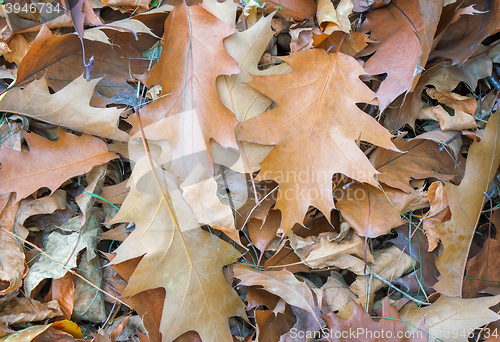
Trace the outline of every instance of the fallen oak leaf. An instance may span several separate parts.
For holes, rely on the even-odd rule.
[[[357,295],[360,297],[364,296],[367,292],[367,288],[369,287],[370,291],[369,295],[371,295],[387,284],[379,279],[380,276],[387,281],[391,281],[393,279],[397,279],[412,270],[417,261],[413,261],[411,256],[405,253],[395,246],[391,246],[391,247],[374,251],[373,256],[375,260],[372,268],[367,269],[367,271],[371,270],[378,275],[372,279],[371,279],[370,275],[358,275],[355,281],[350,285],[350,289]]]
[[[490,187],[500,164],[500,141],[498,137],[500,133],[500,121],[497,114],[492,114],[488,122],[480,142],[474,142],[469,150],[464,177],[459,186],[447,183],[445,187],[451,213],[451,220],[443,223],[438,223],[436,227],[444,247],[444,251],[436,260],[436,265],[441,275],[440,280],[433,287],[440,293],[449,296],[461,296],[463,289],[463,276],[472,239],[486,199],[485,195]]]
[[[233,264],[231,268],[233,276],[241,281],[240,284],[250,286],[260,285],[267,291],[278,296],[289,304],[300,308],[312,314],[315,319],[319,321],[319,319],[316,315],[316,304],[310,288],[304,283],[297,280],[294,274],[284,269],[280,271],[261,271],[244,264]]]
[[[50,141],[34,133],[23,132],[23,135],[30,148],[30,152],[21,152],[6,148],[0,150],[0,161],[2,165],[0,172],[0,193],[16,192],[17,199],[26,198],[41,187],[46,187],[54,191],[64,182],[72,177],[86,173],[94,166],[106,163],[111,160],[117,158],[116,154],[109,152],[106,145],[102,140],[85,134],[80,137],[65,132],[60,129],[58,141]]]
[[[428,205],[427,199],[423,193],[411,194],[382,184],[380,189],[369,184],[356,183],[350,185],[345,189],[339,185],[333,193],[337,200],[336,206],[341,212],[346,221],[353,227],[360,236],[369,237],[373,238],[382,235],[389,234],[391,230],[405,223],[401,218],[406,212],[427,207]]]
[[[235,74],[240,72],[236,62],[230,57],[224,49],[223,40],[235,32],[235,28],[228,25],[198,5],[189,7],[185,4],[180,4],[174,8],[165,23],[165,31],[162,40],[162,51],[159,61],[153,68],[147,81],[147,86],[161,85],[163,94],[170,94],[152,102],[141,110],[141,118],[145,127],[167,116],[175,116],[184,121],[184,113],[190,112],[198,121],[203,130],[198,138],[202,140],[205,151],[210,151],[210,139],[212,138],[224,147],[238,148],[235,137],[234,129],[238,122],[233,113],[225,107],[219,99],[215,85],[216,79],[219,75],[230,74]],[[190,131],[180,135],[177,131],[165,137],[170,143],[174,154],[178,152],[181,158],[188,154],[193,156],[197,151],[181,136],[198,134]],[[189,174],[197,163],[192,166],[185,166],[178,176],[185,177]],[[182,120],[182,126],[188,125]]]
[[[338,315],[330,311],[322,315],[322,319],[326,322],[330,330],[327,335],[328,342],[352,342],[356,341],[365,342],[382,342],[388,340],[398,342],[426,342],[428,338],[426,331],[418,331],[408,338],[404,323],[399,319],[398,310],[389,304],[388,299],[383,301],[382,316],[378,322],[375,322],[362,307],[361,305],[352,301],[354,310],[351,316],[347,319],[343,319]],[[348,335],[343,333],[348,331]]]
[[[498,32],[498,22],[500,19],[500,7],[498,3],[486,0],[466,0],[447,9],[450,12],[459,12],[468,9],[471,11],[464,13],[473,15],[463,15],[450,25],[443,34],[439,42],[431,54],[429,58],[442,57],[451,59],[454,65],[461,65],[470,57],[475,53],[480,45],[486,37],[493,33]]]
[[[466,278],[464,279],[463,294],[464,298],[473,298],[478,296],[480,291],[486,288],[487,286],[492,287],[498,287],[498,283],[500,280],[500,273],[499,275],[498,270],[500,247],[500,242],[490,237],[486,241],[483,246],[483,250],[479,254],[467,261],[466,268]]]
[[[500,300],[500,296],[469,299],[455,298],[442,295],[436,301],[430,305],[423,308],[417,308],[411,303],[408,304],[399,311],[400,318],[405,324],[409,332],[414,332],[416,327],[421,327],[427,331],[430,338],[439,339],[445,342],[464,342],[468,341],[468,337],[475,329],[480,327],[485,324],[498,320],[500,316],[488,308],[497,304]]]
[[[381,148],[376,148],[370,156],[370,160],[375,168],[379,171],[378,180],[382,183],[386,184],[394,188],[403,190],[408,193],[417,194],[416,190],[410,185],[410,181],[414,179],[419,179],[436,178],[445,181],[451,181],[458,182],[461,178],[462,170],[466,161],[458,152],[462,144],[462,137],[455,137],[457,132],[442,132],[438,130],[422,134],[412,139],[404,140],[400,137],[394,140],[394,144],[404,153],[388,150]],[[447,143],[446,149],[441,148]]]
[[[440,128],[444,131],[452,130],[453,131],[460,131],[470,129],[476,129],[477,127],[474,116],[467,113],[459,110],[455,110],[454,116],[450,116],[446,110],[440,105],[437,106],[422,108],[416,119],[429,120],[427,119],[439,121]]]
[[[107,97],[111,97],[118,94],[135,95],[136,90],[127,83],[130,73],[140,74],[148,70],[150,62],[141,54],[157,42],[157,38],[146,34],[140,35],[137,41],[132,33],[113,30],[107,35],[113,45],[96,41],[84,40],[86,54],[94,57],[92,77],[104,77],[99,86],[99,93]],[[45,24],[40,30],[27,54],[23,59],[18,69],[16,85],[23,84],[35,78],[40,78],[48,74],[51,78],[47,80],[50,87],[56,92],[67,86],[69,80],[74,80],[85,72],[85,68],[82,64],[82,46],[77,34],[66,34],[55,37]],[[156,13],[146,16],[137,16],[133,18],[141,21],[153,31],[157,33],[161,31],[163,21],[157,19],[166,17],[167,13]]]
[[[115,108],[101,108],[91,107],[89,103],[95,88],[101,78],[88,81],[81,75],[61,90],[52,95],[49,90],[46,79],[42,78],[34,81],[25,88],[15,88],[8,91],[0,102],[0,110],[7,112],[21,114],[45,122],[66,127],[76,131],[111,139],[125,141],[129,140],[129,135],[118,128],[118,121],[122,110]]]
[[[26,323],[48,319],[53,317],[62,316],[63,314],[57,301],[53,300],[46,303],[42,303],[34,299],[29,299],[26,297],[15,297],[13,298],[5,297],[0,300],[0,324],[9,324],[9,325],[22,323]]]
[[[253,82],[247,83],[271,98],[278,104],[275,109],[268,111],[242,123],[242,130],[237,139],[276,146],[261,164],[262,168],[257,180],[276,180],[279,185],[278,201],[275,208],[283,213],[282,227],[285,234],[297,223],[303,224],[305,214],[311,205],[321,210],[326,216],[334,206],[332,191],[332,178],[334,173],[342,173],[351,178],[377,186],[373,177],[377,172],[356,144],[356,140],[368,141],[388,149],[398,150],[391,140],[391,135],[370,116],[360,110],[355,104],[360,102],[371,103],[373,96],[372,91],[363,84],[359,78],[365,72],[354,58],[340,53],[333,55],[318,49],[310,49],[293,54],[282,59],[292,67],[292,72],[284,75],[255,76]],[[305,182],[295,180],[306,178]],[[325,153],[329,154],[328,158],[323,157]],[[346,86],[350,91],[346,92]]]
[[[148,154],[137,161],[129,181],[130,191],[115,218],[107,224],[133,221],[137,227],[115,252],[118,253],[110,265],[116,265],[134,258],[143,257],[129,279],[128,284],[121,295],[130,297],[142,292],[160,287],[164,288],[166,292],[160,327],[164,341],[171,341],[189,330],[196,330],[204,340],[226,342],[232,341],[227,319],[231,316],[239,316],[246,318],[243,303],[223,276],[222,268],[240,255],[231,245],[200,229],[192,211],[181,196],[178,178],[156,166]]]
[[[361,25],[361,31],[370,33],[370,39],[377,42],[370,45],[359,54],[368,55],[375,52],[368,60],[364,67],[366,72],[372,75],[387,73],[387,76],[378,89],[376,94],[381,112],[395,99],[401,94],[411,90],[414,78],[416,77],[422,51],[417,32],[424,29],[419,1],[415,0],[408,1],[404,0],[395,0],[386,6],[375,10],[368,13],[366,21]]]
[[[423,106],[422,99],[422,92],[430,85],[434,86],[441,93],[455,89],[461,81],[465,83],[472,89],[475,89],[479,79],[485,78],[490,76],[492,71],[492,61],[485,53],[467,61],[463,65],[459,66],[442,63],[436,65],[424,71],[413,91],[405,96],[401,105],[394,108],[389,108],[385,111],[386,117],[385,126],[393,129],[397,129],[408,123],[410,126],[414,127],[415,121]]]
[[[450,219],[451,215],[445,189],[443,183],[439,182],[433,182],[429,187],[427,194],[430,205],[430,210],[425,215],[423,219],[423,227],[426,233],[429,247],[427,251],[432,252],[437,247],[440,240],[440,236],[436,228],[437,223],[446,221]]]

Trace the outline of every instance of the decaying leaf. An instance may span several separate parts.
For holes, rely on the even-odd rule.
[[[344,319],[331,311],[322,316],[330,329],[327,341],[344,342],[357,340],[360,341],[372,341],[380,342],[388,340],[387,336],[391,336],[391,341],[423,342],[428,341],[428,334],[424,331],[419,331],[409,338],[405,334],[406,330],[404,325],[399,318],[398,311],[385,300],[383,304],[382,319],[376,322],[365,311],[360,304],[354,303],[354,310],[352,314],[348,319]],[[342,334],[342,332],[357,332],[354,334]]]
[[[497,287],[500,280],[500,275],[498,274],[498,270],[500,243],[496,239],[488,238],[484,244],[483,249],[479,254],[468,261],[466,265],[466,276],[468,277],[463,280],[463,298],[471,298],[478,297],[478,292],[487,287]]]

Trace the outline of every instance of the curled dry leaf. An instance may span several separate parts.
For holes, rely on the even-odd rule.
[[[15,201],[15,193],[8,193],[0,196],[0,223],[2,228],[0,230],[0,249],[3,253],[0,253],[0,295],[4,296],[19,289],[22,284],[22,278],[25,272],[25,255],[21,249],[21,244],[8,232],[13,233],[15,221],[19,203]],[[19,236],[24,238],[28,235],[25,229],[23,232],[19,232]]]
[[[259,70],[258,65],[260,59],[274,33],[271,28],[273,14],[266,17],[261,17],[258,22],[249,29],[242,32],[237,32],[224,40],[224,46],[228,54],[238,63],[241,73],[234,75],[224,75],[216,79],[217,92],[224,105],[232,111],[240,122],[247,120],[265,111],[273,102],[270,98],[245,83],[252,80],[252,75],[261,75],[282,74],[290,71],[290,67],[286,63],[263,70]],[[239,172],[249,172],[249,166],[254,172],[261,168],[259,164],[273,147],[244,142],[240,146],[240,158],[234,165],[225,165]]]
[[[344,319],[331,311],[321,316],[330,329],[327,340],[331,342],[366,341],[375,342],[389,341],[402,342],[424,342],[428,341],[428,337],[425,331],[419,331],[409,338],[405,335],[406,331],[404,323],[400,320],[398,312],[386,299],[383,303],[382,314],[383,318],[376,322],[366,312],[360,304],[354,303],[354,310],[352,314],[348,319]],[[343,332],[357,332],[354,334],[345,334]],[[390,339],[386,338],[389,336],[393,337]]]
[[[423,227],[426,232],[429,246],[427,251],[432,252],[437,247],[440,240],[439,234],[436,228],[437,223],[446,221],[451,218],[451,214],[449,207],[445,189],[443,183],[439,182],[433,182],[429,187],[427,195],[430,205],[430,209],[426,214],[423,220]]]
[[[25,297],[15,297],[13,298],[5,297],[0,300],[0,324],[10,325],[22,323],[27,323],[35,321],[39,321],[55,317],[62,316],[63,314],[57,301],[53,300],[46,303],[42,303],[34,299],[29,299]]]
[[[311,0],[271,0],[266,8],[272,11],[279,8],[280,12],[277,12],[286,19],[296,19],[300,20],[307,19],[312,19],[316,13],[316,5],[315,1]]]
[[[419,264],[412,259],[409,255],[403,252],[395,246],[391,246],[391,247],[375,251],[373,254],[375,261],[372,268],[367,268],[367,273],[371,269],[380,276],[390,282],[392,279],[396,279],[407,273]],[[379,289],[387,285],[377,278],[373,278],[368,275],[358,275],[354,283],[349,287],[353,292],[360,297],[364,296],[368,290],[368,282],[371,281],[370,286],[369,285],[370,291],[369,295],[374,294]]]
[[[301,308],[316,317],[315,309],[316,305],[310,288],[303,282],[297,280],[294,274],[284,269],[280,271],[262,271],[243,264],[234,264],[231,268],[234,277],[240,280],[241,285],[253,286],[258,285],[262,286],[265,290],[278,296],[289,304]]]
[[[445,63],[438,64],[424,71],[413,91],[406,95],[402,104],[393,108],[389,108],[386,112],[386,119],[385,126],[391,129],[398,129],[408,123],[410,126],[414,127],[415,121],[421,110],[423,105],[421,98],[423,90],[430,85],[434,86],[439,92],[451,91],[457,87],[460,82],[464,82],[472,89],[476,88],[478,80],[490,76],[492,69],[492,61],[485,53],[467,61],[462,66],[456,66]]]
[[[188,8],[186,4],[180,4],[174,8],[165,23],[165,31],[162,40],[162,53],[159,61],[153,68],[147,81],[147,86],[162,85],[162,94],[170,94],[151,103],[140,111],[144,127],[164,117],[167,112],[169,116],[176,116],[183,120],[186,112],[192,112],[199,123],[198,127],[204,127],[197,138],[202,140],[205,150],[209,151],[211,138],[223,146],[238,149],[234,133],[234,128],[238,122],[233,113],[225,107],[219,99],[214,85],[218,76],[225,74],[236,74],[240,72],[237,64],[224,49],[223,40],[237,30],[223,22],[200,6],[192,6]],[[187,154],[196,154],[197,151],[188,146],[176,129],[171,136],[166,131],[164,138],[169,140],[174,153],[179,150],[183,157]],[[186,136],[192,136],[199,133],[191,131],[191,124],[181,121],[178,125],[187,126]],[[190,173],[197,164],[190,166],[186,165],[183,177]]]
[[[470,129],[476,129],[477,127],[474,116],[462,111],[458,110],[455,111],[454,116],[450,116],[446,110],[440,105],[437,106],[422,108],[417,118],[418,119],[427,120],[427,119],[439,121],[440,128],[444,131],[458,131]]]

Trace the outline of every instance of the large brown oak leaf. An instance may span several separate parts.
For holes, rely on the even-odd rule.
[[[284,75],[256,76],[250,85],[274,100],[277,104],[276,108],[259,115],[243,123],[239,139],[276,146],[263,162],[259,180],[275,180],[280,186],[276,207],[283,215],[282,228],[286,234],[295,223],[302,223],[308,207],[312,205],[319,209],[327,216],[334,206],[332,195],[332,177],[334,173],[341,173],[359,181],[378,186],[373,177],[377,172],[357,145],[356,140],[363,140],[388,149],[398,150],[391,140],[391,135],[376,120],[359,109],[355,103],[371,103],[374,94],[358,77],[366,73],[355,59],[341,53],[335,55],[319,49],[299,52],[282,59],[292,66],[292,72]]]
[[[200,6],[187,6],[183,4],[175,7],[165,23],[165,31],[162,41],[162,53],[158,62],[151,71],[147,82],[148,86],[161,85],[164,96],[141,110],[142,122],[146,126],[167,116],[178,115],[182,128],[188,125],[183,118],[186,112],[193,111],[203,131],[202,135],[206,150],[210,150],[210,139],[213,139],[223,146],[238,149],[234,132],[234,128],[238,122],[235,116],[219,99],[216,88],[216,78],[220,75],[227,75],[239,73],[238,65],[224,49],[223,40],[235,32],[235,28],[223,22]],[[192,132],[165,134],[174,150],[181,150],[182,157],[191,152],[185,145],[187,140],[192,139]],[[186,170],[186,175],[191,170]]]

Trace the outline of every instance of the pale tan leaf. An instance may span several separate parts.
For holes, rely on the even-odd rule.
[[[225,279],[221,269],[240,255],[231,245],[200,229],[191,208],[186,204],[179,189],[179,179],[158,167],[146,156],[137,162],[129,181],[130,191],[116,217],[110,223],[134,221],[136,228],[117,250],[117,254],[111,264],[117,264],[141,256],[141,260],[132,274],[122,296],[129,297],[147,290],[163,287],[166,293],[160,328],[164,341],[170,341],[190,330],[196,330],[204,340],[226,342],[232,341],[227,321],[230,316],[246,317],[243,303]]]
[[[416,331],[415,327],[419,327],[423,322],[429,333],[429,337],[441,339],[444,342],[466,342],[470,333],[475,329],[490,322],[498,320],[500,316],[488,308],[495,305],[500,301],[500,296],[470,299],[453,298],[441,295],[438,300],[429,306],[419,308],[401,309],[400,314],[401,318],[409,331]]]
[[[293,274],[285,269],[278,271],[262,271],[243,264],[236,264],[232,266],[233,276],[241,281],[240,284],[249,286],[256,285],[262,285],[265,290],[278,296],[284,300],[289,304],[303,309],[315,316],[315,302],[310,288],[304,283],[297,280]]]
[[[473,143],[469,150],[467,159],[465,176],[459,186],[446,183],[446,192],[451,213],[451,220],[436,225],[444,247],[444,251],[436,260],[436,265],[441,275],[439,282],[433,286],[439,292],[450,297],[461,296],[465,266],[473,234],[476,228],[486,198],[483,194],[488,191],[500,164],[500,141],[499,137],[500,127],[500,121],[497,114],[492,114],[488,122],[481,141]]]
[[[476,129],[477,127],[474,116],[460,110],[456,110],[454,116],[450,116],[442,106],[438,104],[438,106],[423,108],[418,115],[417,119],[427,120],[427,119],[439,121],[440,126],[443,131],[447,131],[450,130],[455,131],[459,131],[469,129]]]
[[[417,268],[418,263],[412,260],[410,256],[394,246],[385,249],[381,249],[374,252],[375,261],[373,267],[373,271],[386,280],[390,282],[392,279],[396,279],[413,269],[413,264]],[[364,296],[368,290],[368,283],[370,280],[370,275],[358,275],[355,282],[350,287],[353,292],[360,297]],[[371,277],[371,283],[369,286],[370,290],[369,294],[373,294],[378,290],[387,285],[377,278]],[[370,267],[367,267],[367,274],[370,270]]]
[[[221,202],[217,194],[217,184],[208,171],[203,166],[198,165],[179,187],[183,190],[182,194],[184,199],[193,211],[193,213],[199,223],[209,225],[224,232],[234,241],[240,243],[239,234],[235,227],[233,215],[231,208],[227,205]]]
[[[91,107],[89,103],[95,88],[100,78],[88,81],[82,75],[54,94],[50,94],[45,78],[38,79],[29,84],[25,89],[15,88],[8,91],[0,103],[0,110],[25,115],[46,122],[66,127],[78,131],[107,138],[125,141],[129,138],[128,134],[118,129],[118,120],[122,110],[115,108],[101,108]]]

